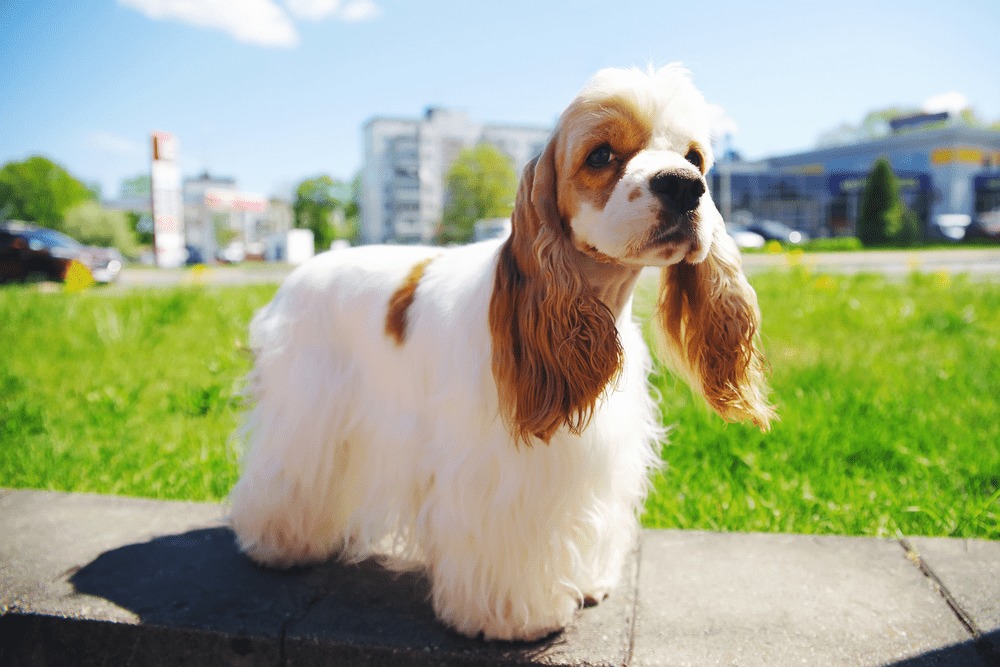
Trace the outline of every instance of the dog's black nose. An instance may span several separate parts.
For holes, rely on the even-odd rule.
[[[678,213],[686,213],[696,208],[701,197],[706,191],[704,182],[699,178],[682,172],[672,171],[666,171],[655,174],[650,181],[650,189],[663,200],[674,207]]]

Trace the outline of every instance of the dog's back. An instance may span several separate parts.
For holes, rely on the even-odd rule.
[[[292,272],[272,301],[255,314],[250,327],[250,345],[255,357],[247,391],[252,405],[239,435],[246,450],[243,475],[231,495],[231,518],[243,548],[257,560],[279,567],[324,559],[336,552],[347,560],[360,559],[385,546],[387,534],[398,541],[388,549],[414,558],[399,536],[411,530],[416,498],[431,481],[435,458],[451,456],[447,451],[420,451],[409,443],[420,442],[434,450],[436,423],[456,423],[450,416],[488,413],[496,398],[489,366],[488,338],[483,337],[492,272],[499,244],[491,242],[449,249],[406,246],[374,246],[323,253]],[[258,523],[259,517],[274,516],[276,498],[287,505],[277,514],[296,518],[292,523]],[[493,425],[469,421],[470,429],[502,428],[499,417]],[[469,433],[470,439],[486,439],[483,433]]]

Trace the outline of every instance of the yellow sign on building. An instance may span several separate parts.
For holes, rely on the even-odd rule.
[[[936,166],[957,163],[979,165],[983,163],[984,156],[984,152],[980,149],[969,147],[949,147],[936,149],[931,152],[931,163]]]

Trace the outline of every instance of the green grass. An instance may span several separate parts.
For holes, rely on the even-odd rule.
[[[1000,425],[997,421],[1000,386],[1000,286],[936,274],[894,283],[877,276],[816,276],[794,269],[754,276],[764,315],[764,345],[772,365],[773,396],[782,418],[767,435],[718,419],[673,376],[656,373],[665,423],[676,425],[663,454],[668,466],[656,479],[643,522],[658,527],[878,535],[911,534],[1000,538]],[[228,439],[239,412],[238,384],[250,361],[245,349],[246,324],[253,310],[271,298],[275,286],[193,287],[128,292],[94,289],[81,294],[43,293],[35,287],[0,288],[0,486],[100,492],[176,499],[217,500],[224,498],[237,476],[236,458]],[[649,309],[650,290],[640,293],[639,310]]]
[[[41,293],[31,288],[0,289],[0,340],[8,341],[0,369],[0,486],[41,488],[194,500],[222,499],[236,479],[236,459],[228,440],[239,410],[239,382],[250,361],[245,349],[246,326],[253,311],[273,296],[275,286],[220,289],[191,287],[166,290],[121,292],[93,289],[81,294]]]
[[[911,277],[906,283],[891,282],[880,276],[813,276],[803,270],[755,276],[764,319],[764,346],[771,364],[773,396],[782,420],[766,435],[739,424],[723,424],[671,376],[655,375],[654,382],[662,388],[664,421],[676,425],[663,455],[669,466],[656,480],[644,520],[648,526],[708,529],[867,535],[908,534],[1000,538],[1000,401],[1000,285],[969,282],[942,274]]]

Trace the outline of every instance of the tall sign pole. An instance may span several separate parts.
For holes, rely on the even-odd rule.
[[[172,134],[164,132],[153,132],[152,140],[151,189],[155,263],[162,268],[170,268],[181,266],[186,258],[184,239],[183,208],[180,172],[177,160],[177,141]]]

